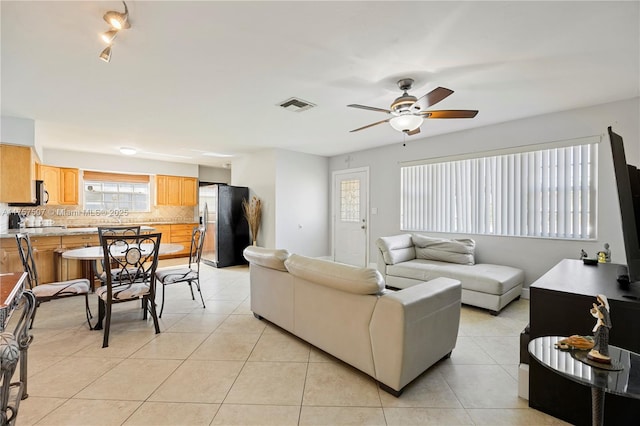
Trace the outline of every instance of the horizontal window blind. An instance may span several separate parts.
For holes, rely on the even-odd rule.
[[[149,175],[126,174],[101,172],[85,170],[83,173],[84,180],[96,181],[117,182],[142,183],[147,183],[151,181]]]
[[[401,167],[401,229],[408,231],[425,231],[577,239],[595,239],[597,142],[578,145],[499,155]]]

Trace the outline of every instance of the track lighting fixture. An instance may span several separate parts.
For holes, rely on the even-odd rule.
[[[118,30],[114,29],[113,29],[101,34],[101,38],[105,43],[109,44],[113,43],[112,42],[115,38],[117,36]]]
[[[124,8],[124,12],[110,11],[106,12],[103,17],[106,22],[112,27],[107,31],[101,34],[101,39],[109,45],[100,53],[99,58],[105,62],[110,62],[112,42],[116,37],[119,31],[119,30],[131,28],[131,26],[128,20],[129,17],[128,10],[126,3],[122,1]]]
[[[125,9],[124,13],[113,11],[109,11],[103,16],[104,20],[117,30],[130,28],[130,24],[128,21],[128,9],[126,4],[123,0],[123,2]]]
[[[111,52],[111,46],[109,45],[100,53],[99,58],[105,62],[110,62]]]

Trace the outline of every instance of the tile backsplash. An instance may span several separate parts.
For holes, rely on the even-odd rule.
[[[79,206],[57,205],[47,205],[38,207],[10,208],[11,210],[20,208],[22,213],[34,215],[53,220],[54,225],[64,225],[68,227],[91,227],[103,224],[152,223],[182,223],[199,222],[197,206],[152,206],[150,212],[140,212],[89,210],[83,209]]]

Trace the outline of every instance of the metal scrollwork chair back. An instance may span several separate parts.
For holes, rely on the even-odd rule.
[[[38,308],[40,303],[62,298],[78,296],[84,296],[87,322],[91,328],[90,320],[92,316],[89,306],[88,299],[88,295],[90,288],[90,284],[88,280],[83,278],[51,283],[39,284],[37,270],[30,238],[28,234],[24,233],[20,233],[16,235],[16,240],[20,257],[24,270],[27,274],[29,288],[33,293],[36,299],[36,310],[31,318],[31,322],[29,328],[32,328]]]
[[[103,236],[114,236],[116,235],[133,236],[139,235],[141,230],[141,226],[112,226],[104,227],[100,226],[98,229],[98,234],[100,245],[102,245]],[[100,260],[103,272],[97,275],[101,282],[101,286],[106,284],[106,275],[104,265],[104,260]],[[116,273],[119,271],[112,269],[112,273]]]
[[[104,256],[105,278],[105,284],[96,290],[99,304],[98,322],[94,329],[103,329],[103,320],[105,320],[104,327],[103,348],[108,346],[113,304],[139,300],[142,299],[143,313],[143,319],[147,320],[147,312],[152,316],[156,333],[160,333],[155,303],[156,270],[158,262],[158,252],[161,236],[160,232],[152,234],[124,235],[102,235],[102,244]]]
[[[205,305],[200,285],[200,263],[204,241],[205,231],[205,227],[194,227],[192,231],[189,264],[187,267],[172,267],[162,269],[156,272],[157,279],[162,283],[162,303],[159,317],[163,316],[162,315],[165,303],[165,287],[172,284],[184,282],[188,283],[192,296],[192,300],[195,300],[192,283],[196,283],[195,284],[200,296],[203,307],[205,309]]]

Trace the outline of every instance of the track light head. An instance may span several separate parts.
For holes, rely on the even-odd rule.
[[[101,38],[105,43],[109,44],[113,43],[112,42],[116,37],[118,33],[118,29],[112,29],[108,31],[101,34]]]
[[[99,58],[105,62],[110,62],[111,54],[111,46],[109,45],[100,53]]]
[[[106,22],[110,24],[113,28],[117,30],[130,28],[130,24],[128,21],[128,9],[126,4],[123,0],[123,2],[125,9],[124,13],[114,11],[110,11],[106,12],[103,18]]]

